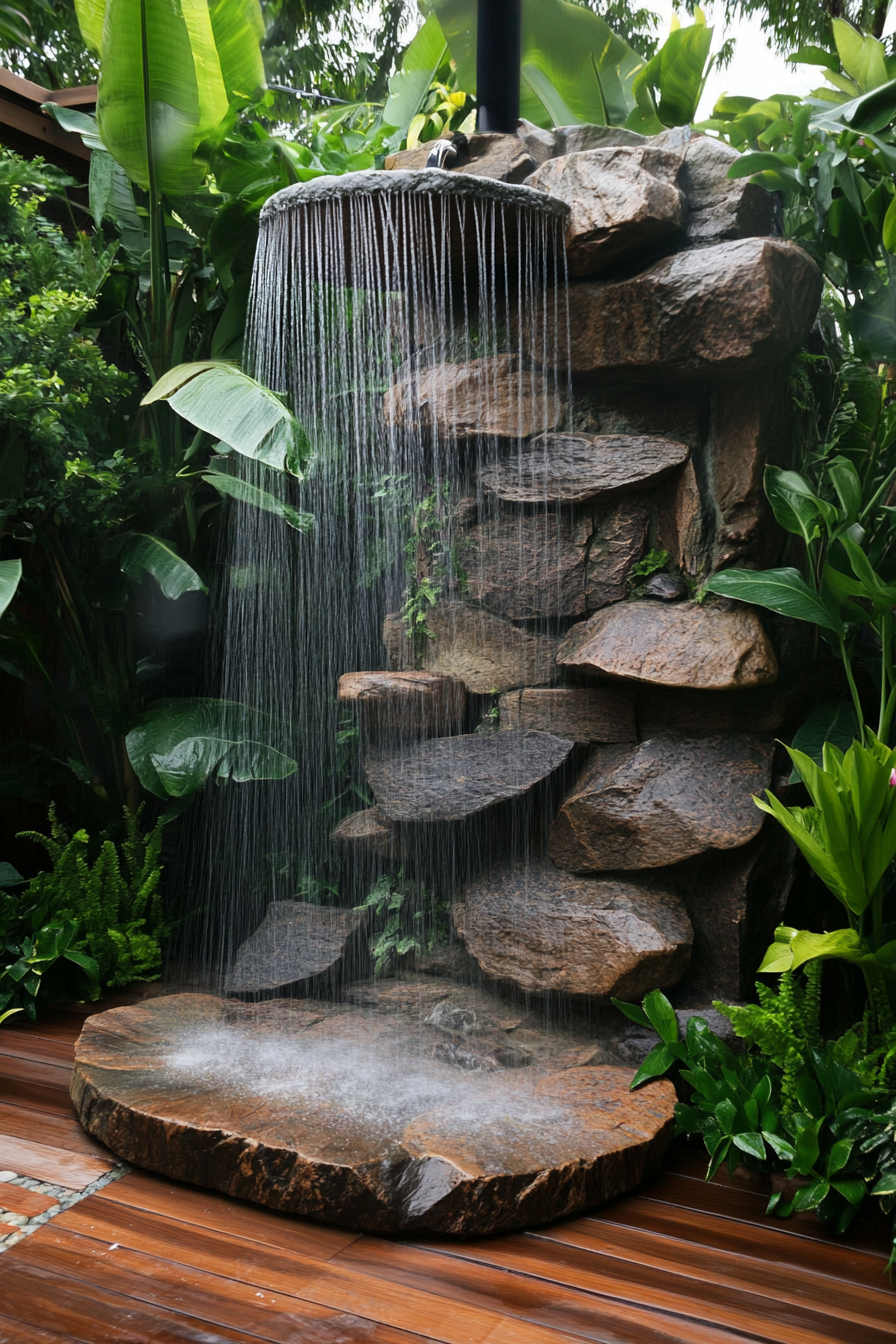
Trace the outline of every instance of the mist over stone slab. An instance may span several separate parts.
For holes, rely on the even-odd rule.
[[[561,399],[553,383],[541,373],[521,367],[515,356],[503,354],[458,364],[449,363],[425,367],[400,379],[385,395],[383,406],[384,419],[387,426],[451,441],[475,438],[522,439],[555,428],[561,423],[563,410]]]
[[[496,464],[481,471],[479,479],[482,487],[502,500],[515,503],[538,504],[557,501],[565,504],[596,503],[657,484],[685,462],[690,451],[686,445],[658,437],[627,435],[597,435],[554,433],[536,437],[519,453],[503,458]]]
[[[752,795],[761,793],[771,782],[772,740],[738,733],[699,738],[657,737],[634,746],[598,746],[567,796],[551,827],[550,855],[556,866],[578,873],[660,868],[712,849],[727,850],[744,845],[760,832],[764,815],[754,804]]]
[[[360,725],[367,735],[375,738],[388,737],[443,736],[458,730],[463,720],[466,704],[466,688],[459,678],[428,672],[410,670],[401,672],[369,671],[346,673],[339,678],[338,696],[341,705],[357,714]]]

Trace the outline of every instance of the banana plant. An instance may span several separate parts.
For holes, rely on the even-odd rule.
[[[5,611],[12,601],[22,577],[22,565],[20,560],[14,559],[0,562],[0,616]]]

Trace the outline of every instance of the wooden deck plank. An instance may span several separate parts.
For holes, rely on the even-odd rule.
[[[76,1119],[73,1107],[68,1115],[47,1112],[35,1107],[15,1105],[0,1100],[0,1135],[34,1141],[36,1135],[43,1144],[85,1156],[112,1162],[118,1161],[111,1152],[87,1134]]]
[[[287,1293],[272,1294],[258,1291],[254,1285],[186,1267],[164,1259],[97,1242],[60,1228],[57,1219],[33,1237],[26,1253],[22,1247],[22,1258],[47,1272],[88,1286],[99,1281],[105,1289],[133,1299],[145,1307],[161,1306],[212,1326],[225,1325],[276,1344],[291,1344],[303,1338],[348,1339],[352,1330],[370,1344],[421,1344],[422,1336],[379,1326],[356,1315],[349,1316],[305,1302]],[[325,1323],[331,1327],[329,1331],[315,1329]]]
[[[0,1135],[0,1167],[12,1170],[17,1174],[60,1185],[72,1190],[81,1190],[111,1170],[112,1164],[107,1161],[85,1156],[32,1141]]]
[[[40,1192],[4,1181],[0,1186],[0,1209],[12,1213],[23,1214],[29,1218],[35,1217],[55,1206],[57,1202],[54,1198]]]
[[[36,1030],[20,1030],[6,1027],[0,1035],[0,1068],[4,1057],[8,1055],[41,1063],[59,1065],[71,1069],[74,1058],[74,1042],[62,1041],[40,1036]]]
[[[70,1068],[51,1063],[43,1064],[9,1054],[0,1056],[0,1075],[3,1079],[3,1098],[8,1101],[20,1100],[28,1104],[66,1114],[71,1114],[71,1103],[69,1091]]]
[[[37,1327],[31,1322],[25,1324],[6,1315],[0,1309],[0,1344],[64,1344],[72,1339],[70,1335],[63,1335]]]

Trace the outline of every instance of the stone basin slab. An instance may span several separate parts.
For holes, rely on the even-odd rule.
[[[690,451],[686,445],[657,436],[637,435],[596,435],[555,433],[540,436],[529,443],[525,449],[481,470],[480,481],[485,490],[508,502],[531,504],[550,502],[573,504],[603,501],[657,484],[685,462]]]
[[[630,1093],[631,1069],[600,1066],[562,1068],[562,1061],[492,1072],[453,1066],[446,1032],[372,1010],[308,1001],[285,1001],[228,1012],[222,999],[185,993],[108,1011],[88,1018],[76,1047],[71,1097],[84,1128],[119,1156],[139,1166],[291,1214],[378,1234],[423,1231],[466,1236],[512,1230],[566,1216],[609,1199],[636,1185],[656,1168],[671,1137],[675,1096],[673,1084],[662,1080]]]

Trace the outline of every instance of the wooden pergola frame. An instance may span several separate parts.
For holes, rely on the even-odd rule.
[[[64,130],[54,119],[41,110],[43,104],[51,102],[61,106],[86,111],[92,110],[97,100],[97,85],[91,85],[58,90],[49,90],[0,66],[0,142],[27,158],[39,155],[82,182],[86,182],[89,170],[90,151],[83,143],[80,136]]]

